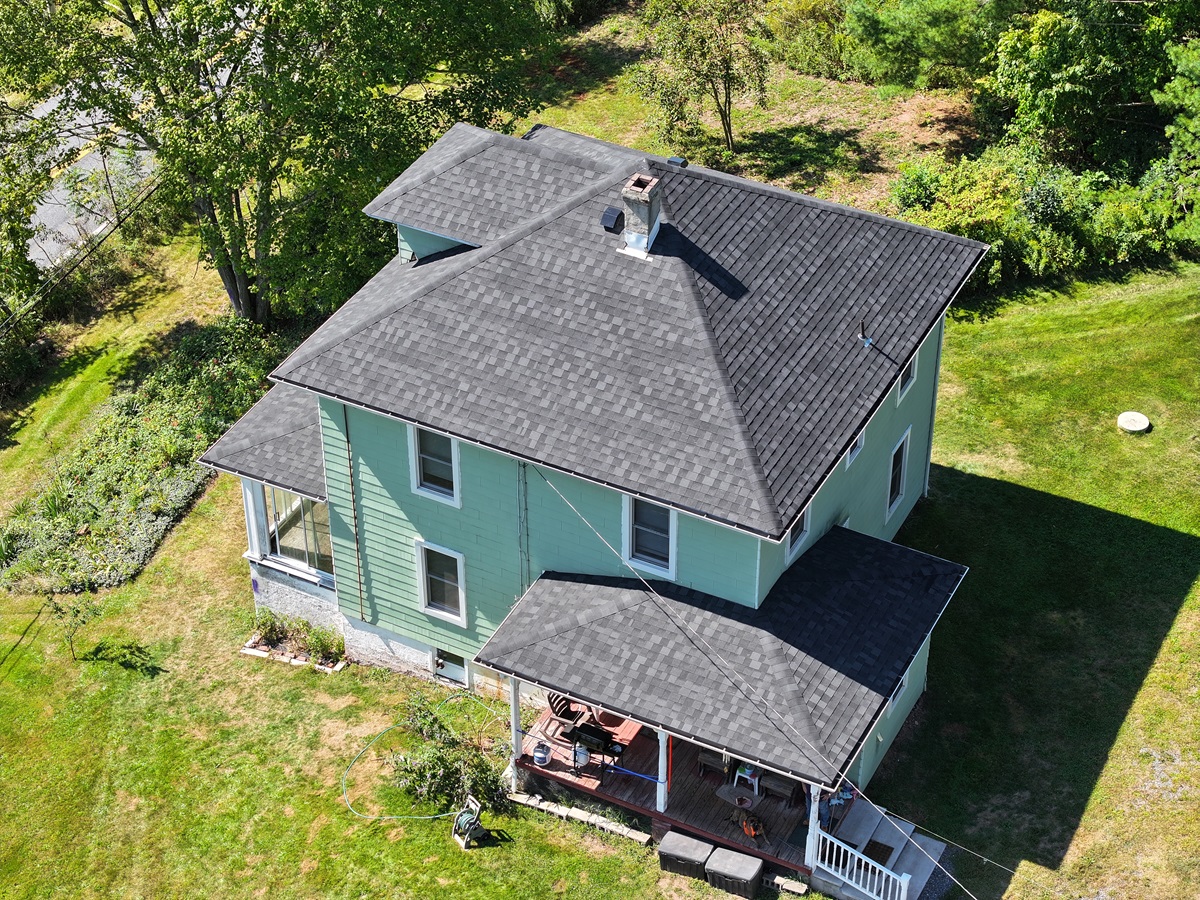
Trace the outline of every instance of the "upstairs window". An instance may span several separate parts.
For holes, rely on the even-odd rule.
[[[312,572],[333,576],[333,566],[328,507],[326,503],[314,501],[276,487],[265,486],[265,498],[270,540],[271,556]]]
[[[413,437],[410,443],[412,462],[413,491],[456,506],[459,506],[458,447],[455,440],[447,436],[423,429],[414,427],[412,431]]]
[[[787,562],[790,562],[796,558],[809,533],[810,511],[810,506],[806,506],[798,518],[787,532],[785,545]]]
[[[905,396],[915,380],[917,365],[917,357],[914,355],[904,367],[898,380],[897,403],[899,403]]]
[[[889,474],[887,515],[889,518],[903,500],[905,489],[907,457],[909,437],[910,432],[906,431],[904,436],[894,450],[891,459]]]
[[[651,570],[669,578],[674,578],[674,534],[676,514],[666,507],[636,498],[627,498],[626,515],[628,523],[627,532],[627,559],[638,567]]]
[[[862,450],[865,442],[865,429],[858,433],[853,443],[847,452],[845,459],[845,465],[848,469],[852,463]]]

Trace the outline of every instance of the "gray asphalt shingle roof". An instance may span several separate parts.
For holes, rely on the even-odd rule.
[[[367,208],[374,215],[482,245],[477,249],[415,265],[391,262],[274,372],[273,377],[768,535],[780,536],[848,446],[987,248],[977,243],[699,168],[683,169],[581,136],[540,127],[522,140],[457,125]],[[663,224],[648,260],[618,252],[623,242],[598,224],[605,206],[621,206],[620,187],[634,171],[650,171],[664,183]],[[864,317],[875,343],[867,350],[857,336]]]
[[[836,526],[784,573],[758,610],[664,582],[652,581],[656,597],[635,579],[546,572],[526,593],[475,658],[479,663],[677,734],[812,781],[833,784],[847,768],[966,572],[965,567]]]
[[[210,467],[285,489],[317,501],[326,501],[326,485],[317,396],[309,392],[289,385],[276,385],[220,439],[201,456],[199,462]]]

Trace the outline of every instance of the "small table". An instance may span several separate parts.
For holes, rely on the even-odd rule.
[[[755,795],[759,795],[759,781],[761,776],[761,772],[757,767],[743,762],[736,770],[733,782],[735,786],[743,779],[753,790]]]

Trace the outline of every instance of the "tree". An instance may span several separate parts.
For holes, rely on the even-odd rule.
[[[1178,230],[1196,242],[1200,242],[1200,218],[1197,207],[1200,196],[1200,39],[1186,44],[1173,45],[1168,48],[1169,56],[1175,68],[1175,76],[1153,97],[1162,109],[1176,114],[1173,123],[1165,129],[1170,143],[1169,157],[1160,164],[1160,169],[1169,172],[1173,204],[1182,223]]]
[[[77,661],[74,639],[82,628],[102,614],[103,610],[102,603],[91,594],[56,595],[50,594],[46,601],[51,611],[52,618],[63,630],[73,660]]]
[[[528,108],[523,70],[531,48],[538,47],[544,30],[531,5],[520,0],[418,0],[414,3],[302,0],[281,4],[265,0],[68,0],[46,4],[0,0],[0,80],[38,99],[59,98],[53,115],[60,125],[85,119],[95,125],[94,138],[102,144],[130,143],[152,153],[166,193],[187,203],[199,226],[203,247],[238,314],[265,323],[275,304],[311,304],[317,291],[330,292],[317,300],[333,305],[371,273],[390,244],[385,227],[366,222],[359,208],[441,131],[458,119],[496,127]]]
[[[654,61],[639,68],[635,77],[641,92],[659,104],[667,133],[683,125],[695,125],[699,106],[710,100],[719,118],[727,151],[735,152],[731,107],[736,99],[749,94],[759,105],[765,105],[768,57],[759,40],[764,36],[760,0],[648,0],[643,12],[643,22],[652,47]]]
[[[1200,4],[1178,0],[1150,3],[1097,0],[1057,0],[1051,7],[1017,19],[998,41],[993,74],[981,82],[983,98],[1007,116],[1009,133],[1044,148],[1053,156],[1082,168],[1097,166],[1119,176],[1133,175],[1161,150],[1166,119],[1155,106],[1151,94],[1171,76],[1172,66],[1165,46],[1200,29]]]

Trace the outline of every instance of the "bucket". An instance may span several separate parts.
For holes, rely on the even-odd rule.
[[[545,766],[549,763],[551,756],[551,748],[546,742],[538,742],[533,749],[533,760],[536,765],[541,766]]]

